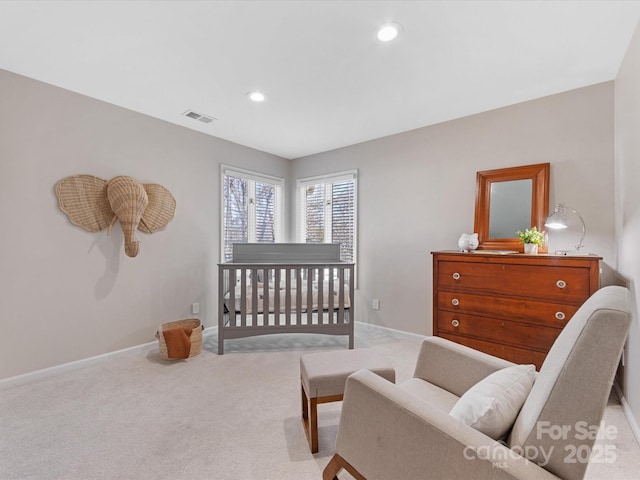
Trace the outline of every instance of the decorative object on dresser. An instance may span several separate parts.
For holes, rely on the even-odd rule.
[[[433,334],[505,359],[515,363],[541,365],[549,349],[562,329],[583,302],[599,288],[599,256],[593,255],[570,256],[505,254],[497,255],[490,251],[476,251],[472,254],[449,251],[433,252]]]
[[[523,253],[523,245],[517,237],[515,232],[534,225],[541,231],[548,214],[549,195],[550,163],[529,165],[476,172],[476,197],[474,223],[474,232],[478,232],[480,250],[515,250]]]
[[[580,248],[584,247],[583,243],[586,233],[586,226],[582,217],[575,209],[568,207],[563,204],[558,204],[551,215],[547,219],[545,222],[545,226],[553,230],[563,230],[569,228],[569,223],[566,216],[566,212],[568,211],[574,214],[580,222],[581,230],[581,236],[579,240],[575,245],[575,253],[580,253],[579,252]],[[557,254],[566,255],[574,253],[574,251],[566,250],[561,250],[554,252]]]
[[[539,247],[543,246],[544,242],[544,232],[538,232],[536,225],[531,228],[527,228],[524,232],[520,231],[516,232],[519,237],[521,242],[524,246],[524,254],[537,254]]]
[[[478,246],[478,234],[476,233],[471,234],[463,233],[458,241],[458,246],[461,252],[467,252],[476,250]]]

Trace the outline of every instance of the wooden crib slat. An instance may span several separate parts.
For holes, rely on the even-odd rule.
[[[251,269],[251,318],[251,325],[257,326],[258,314],[258,299],[259,295],[258,288],[258,270],[254,268],[255,269]]]
[[[224,317],[224,306],[225,284],[224,286],[225,278],[225,268],[219,268],[218,277],[218,355],[222,355],[224,348],[224,330],[225,326]],[[232,310],[233,308],[229,309]]]
[[[338,312],[338,324],[344,324],[344,268],[339,268],[339,284],[338,289],[339,287]]]
[[[349,278],[349,309],[348,313],[349,327],[349,349],[354,349],[354,324],[355,318],[354,313],[355,297],[354,299],[355,291],[355,274],[354,265],[348,266]]]
[[[308,268],[307,271],[307,288],[306,286],[307,294],[306,317],[306,324],[313,324],[313,282],[314,268]]]
[[[302,320],[302,279],[301,277],[302,269],[296,269],[296,304],[295,308],[296,314],[296,324],[301,326]]]
[[[285,272],[285,323],[287,326],[291,325],[291,269],[286,267]]]
[[[324,275],[324,267],[318,269],[318,296],[317,300],[318,308],[317,307],[318,324],[324,324],[324,311],[323,307],[324,303],[323,293]]]
[[[351,264],[349,267],[349,327],[352,333],[349,337],[349,348],[353,348],[353,334],[354,328],[353,323],[356,319],[353,315],[353,311],[355,303],[356,284],[355,270]]]
[[[242,327],[246,326],[246,314],[247,316],[246,307],[246,301],[247,297],[246,286],[246,275],[247,271],[245,268],[241,268],[241,298],[240,296],[241,303],[240,308],[241,306],[241,325]]]
[[[265,326],[269,325],[269,319],[270,315],[269,311],[270,283],[270,269],[264,267],[263,272],[263,325]]]
[[[237,281],[236,272],[236,268],[227,270],[229,278],[229,322],[230,326],[236,326],[236,307],[235,309],[236,301],[236,285]]]
[[[281,271],[278,267],[274,271],[274,325],[280,325],[280,287]]]
[[[329,268],[328,293],[328,323],[330,324],[335,323],[334,318],[334,302],[335,294],[334,279],[335,271],[333,267]]]

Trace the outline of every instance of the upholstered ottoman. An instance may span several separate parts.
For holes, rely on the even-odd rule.
[[[382,356],[370,349],[355,349],[305,354],[300,359],[301,388],[302,398],[302,419],[312,454],[318,452],[317,404],[342,401],[347,377],[360,369],[367,369],[390,381],[395,383],[395,370]]]

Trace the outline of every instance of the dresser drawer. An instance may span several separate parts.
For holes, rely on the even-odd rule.
[[[538,350],[545,353],[550,349],[562,329],[531,325],[485,317],[444,311],[439,311],[438,316],[438,333],[448,333],[474,337],[485,340]]]
[[[439,291],[437,295],[437,310],[471,314],[506,320],[510,320],[558,328],[563,328],[579,307],[574,305],[550,303],[532,300],[498,297],[459,292]]]
[[[560,266],[552,268],[536,265],[526,265],[510,263],[489,263],[442,261],[438,263],[438,276],[437,281],[440,288],[446,288],[476,291],[500,295],[519,296],[554,301],[573,303],[579,305],[589,297],[589,269],[585,268]]]
[[[469,338],[450,334],[444,333],[438,336],[449,340],[509,361],[519,364],[534,364],[537,370],[539,370],[544,360],[546,353],[514,347],[486,341]]]

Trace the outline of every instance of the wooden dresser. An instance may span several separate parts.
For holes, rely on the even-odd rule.
[[[520,364],[534,364],[539,369],[548,351],[563,327],[584,301],[599,288],[599,256],[592,255],[576,256],[504,254],[473,252],[440,251],[433,253],[433,333],[438,336]]]

